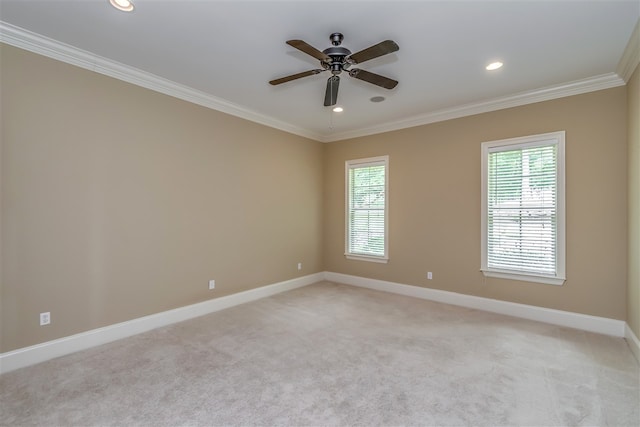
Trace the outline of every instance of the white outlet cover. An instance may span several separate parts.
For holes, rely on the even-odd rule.
[[[215,280],[209,280],[209,284],[208,286],[210,290],[215,289]]]
[[[51,320],[50,312],[46,312],[44,313],[40,313],[40,324],[41,326],[50,324]]]

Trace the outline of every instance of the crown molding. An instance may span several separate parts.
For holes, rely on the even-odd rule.
[[[625,81],[615,73],[606,74],[558,85],[541,88],[513,95],[441,110],[359,130],[337,133],[323,139],[322,142],[332,142],[398,130],[489,112],[565,97],[626,85]]]
[[[307,130],[248,109],[228,101],[109,59],[94,54],[26,30],[0,20],[0,42],[92,71],[202,106],[306,138],[326,143],[404,129],[457,118],[545,101],[624,85],[634,71],[640,60],[639,24],[637,24],[617,69],[618,73],[611,73],[575,81],[560,85],[546,87],[513,95],[445,109],[366,128],[326,135]]]
[[[618,75],[623,79],[625,83],[628,82],[636,68],[640,63],[640,18],[636,24],[636,25],[618,65],[616,70]]]
[[[114,78],[170,96],[280,130],[314,140],[320,140],[321,135],[245,108],[231,102],[174,82],[152,74],[74,47],[29,31],[0,20],[0,42]]]

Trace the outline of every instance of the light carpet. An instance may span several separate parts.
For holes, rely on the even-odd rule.
[[[82,426],[101,425],[125,426],[250,425],[427,425],[450,426],[573,425],[640,426],[640,367],[623,339],[344,285],[322,282],[22,369],[0,376],[0,424],[9,426],[36,425]]]

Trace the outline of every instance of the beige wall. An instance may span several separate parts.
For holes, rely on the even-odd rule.
[[[418,127],[328,144],[325,154],[325,194],[324,201],[325,239],[324,254],[325,270],[330,271],[575,312],[626,320],[627,230],[627,180],[626,87],[611,89]],[[561,286],[486,278],[480,273],[480,143],[486,141],[550,132],[566,130],[567,232],[567,281]],[[389,154],[389,264],[380,264],[344,259],[344,162],[348,160]],[[433,271],[433,280],[426,280],[426,271]]]
[[[2,255],[0,259],[0,353],[161,311],[325,270],[619,319],[627,319],[638,336],[640,329],[638,294],[638,223],[627,232],[627,218],[637,218],[639,165],[638,70],[628,86],[325,145],[220,113],[11,47],[0,45],[1,109],[0,200]],[[567,283],[557,286],[484,278],[480,272],[480,142],[546,132],[567,131]],[[389,154],[390,160],[390,263],[385,265],[344,259],[344,160]],[[38,312],[51,311],[53,323],[46,327],[38,327]],[[627,154],[631,181],[627,211]],[[207,291],[207,280],[217,280],[217,290]],[[425,280],[426,271],[434,271],[434,280]],[[303,272],[296,271],[296,262],[303,262]],[[631,261],[627,264],[627,239]]]
[[[628,307],[628,315],[627,322],[637,337],[640,337],[640,66],[638,66],[627,85],[628,109],[628,138],[629,180],[628,199],[629,209],[628,213],[629,225],[629,261],[627,297]]]
[[[2,44],[0,53],[2,104],[2,267],[0,353],[64,336],[323,270],[322,253],[322,144],[220,113]],[[38,313],[51,311],[52,325],[39,327]],[[216,291],[207,290],[208,279],[216,279]],[[303,271],[297,271],[296,263],[303,262]]]

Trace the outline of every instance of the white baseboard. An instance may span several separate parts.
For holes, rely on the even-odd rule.
[[[211,313],[325,280],[428,300],[491,312],[619,337],[625,338],[636,358],[640,361],[640,342],[635,334],[624,321],[509,302],[421,287],[331,272],[321,272],[234,294],[104,327],[24,348],[0,354],[0,374],[131,336],[157,328]]]
[[[155,314],[92,330],[31,346],[0,354],[0,374],[45,361],[61,356],[131,336],[160,327],[179,322],[273,295],[282,292],[305,286],[320,281],[324,280],[324,273],[320,272],[238,293]]]
[[[625,324],[625,338],[631,350],[639,363],[640,363],[640,341],[628,324]]]
[[[618,337],[625,337],[625,328],[626,324],[624,321],[528,305],[497,300],[451,292],[402,284],[391,282],[348,275],[339,273],[325,272],[325,280],[413,297],[501,314],[562,326]]]

